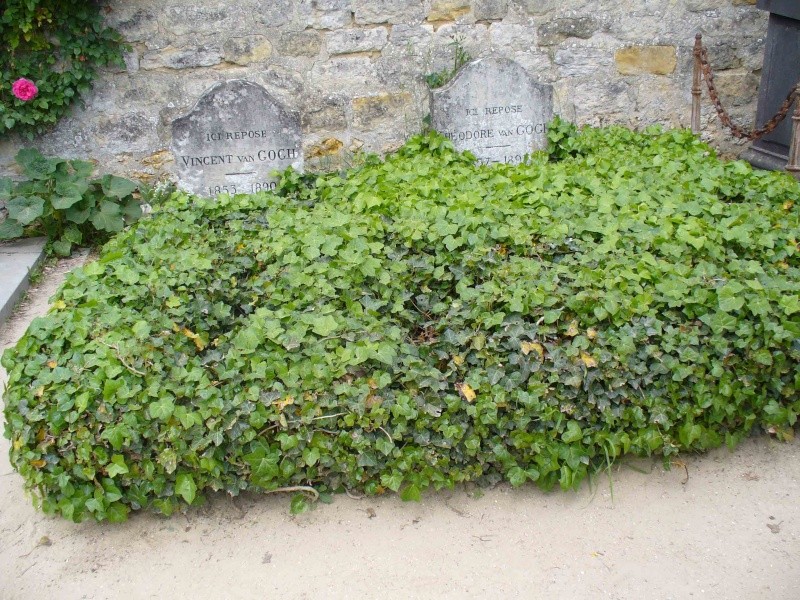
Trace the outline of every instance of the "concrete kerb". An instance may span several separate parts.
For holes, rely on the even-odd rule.
[[[11,315],[16,305],[20,300],[29,286],[29,274],[41,261],[44,257],[44,248],[47,241],[46,237],[39,237],[0,243],[0,324],[6,321]]]

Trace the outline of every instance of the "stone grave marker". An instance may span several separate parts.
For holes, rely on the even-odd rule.
[[[172,122],[172,148],[180,187],[195,194],[208,197],[223,193],[252,193],[275,188],[276,181],[271,172],[291,166],[302,170],[303,160],[299,116],[280,105],[261,85],[243,80],[233,80],[217,84],[204,93],[190,112]]]
[[[553,115],[552,86],[538,84],[521,65],[508,59],[484,58],[465,65],[450,83],[432,92],[431,111],[433,128],[451,140],[457,149],[471,151],[481,163],[499,162],[516,164],[523,160],[524,155],[547,147],[546,127]]]

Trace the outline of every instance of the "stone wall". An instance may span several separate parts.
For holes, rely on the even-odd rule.
[[[689,127],[693,37],[698,31],[704,35],[717,76],[717,85],[734,118],[752,126],[768,15],[754,8],[755,0],[242,0],[110,0],[106,18],[131,44],[124,70],[106,72],[98,79],[83,108],[77,108],[50,133],[33,142],[46,153],[68,157],[92,157],[104,171],[150,178],[172,171],[173,160],[169,150],[172,120],[188,112],[204,91],[225,79],[247,79],[258,83],[301,116],[307,164],[340,159],[357,150],[387,152],[424,127],[429,95],[424,75],[452,67],[455,36],[474,58],[492,55],[519,61],[539,82],[554,85],[554,112],[581,124],[619,123],[639,127],[652,123]],[[721,132],[706,94],[703,106],[704,136],[728,153],[742,148]],[[0,171],[10,171],[16,149],[29,143],[13,138],[0,141]]]

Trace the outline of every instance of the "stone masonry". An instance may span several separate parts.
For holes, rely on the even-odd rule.
[[[695,33],[703,33],[724,102],[738,122],[752,126],[768,14],[755,8],[753,0],[345,0],[109,0],[107,22],[119,30],[130,45],[124,70],[108,70],[98,79],[83,108],[77,108],[51,132],[32,142],[47,154],[95,159],[103,171],[149,179],[174,175],[174,158],[170,152],[171,122],[190,111],[203,92],[224,80],[241,79],[255,82],[300,116],[307,167],[341,165],[356,149],[383,153],[398,147],[409,136],[423,130],[429,104],[425,75],[453,67],[453,38],[459,38],[473,59],[491,56],[516,60],[539,82],[554,85],[554,112],[580,124],[622,124],[639,128],[654,123],[688,128],[691,102],[692,46]],[[743,148],[722,131],[705,94],[702,114],[703,136],[726,152],[736,153]],[[0,141],[0,173],[14,173],[13,156],[27,141],[11,138]]]

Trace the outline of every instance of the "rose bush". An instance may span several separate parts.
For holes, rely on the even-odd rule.
[[[36,97],[38,93],[38,89],[35,83],[25,78],[19,78],[12,86],[12,92],[15,97],[24,102],[31,100]]]

